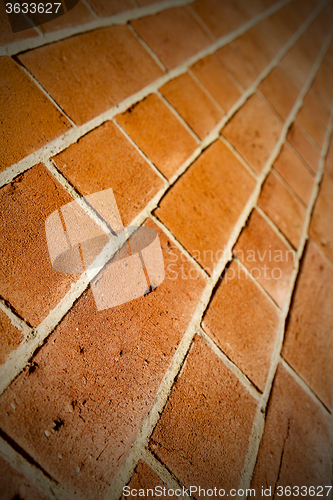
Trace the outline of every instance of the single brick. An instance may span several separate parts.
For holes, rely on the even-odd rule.
[[[330,449],[331,427],[329,415],[305,392],[285,369],[279,365],[274,383],[268,410],[265,427],[260,447],[251,488],[256,488],[256,496],[260,498],[262,489],[271,488],[271,494],[267,496],[287,498],[287,495],[281,495],[281,486],[299,487],[299,491],[309,498],[300,487],[330,485],[331,467]],[[293,492],[297,494],[296,487]]]
[[[278,49],[275,41],[271,39],[269,32],[260,24],[250,29],[245,33],[235,39],[234,42],[244,55],[259,73],[261,73],[271,61],[277,53]]]
[[[26,478],[21,473],[17,471],[0,456],[0,482],[1,500],[47,500],[48,498],[43,494]]]
[[[216,343],[225,353],[253,383],[260,391],[264,391],[267,375],[270,367],[272,354],[279,324],[279,314],[278,310],[263,293],[247,273],[234,261],[228,269],[211,302],[203,320],[203,328]]]
[[[137,5],[131,0],[89,0],[89,2],[92,7],[97,13],[100,17],[106,17],[118,14],[118,13],[126,11],[133,9]]]
[[[53,269],[49,256],[45,230],[45,220],[53,211],[72,200],[69,195],[47,170],[43,165],[37,165],[0,190],[0,229],[1,240],[0,247],[0,295],[12,305],[18,313],[22,317],[30,324],[35,327],[41,322],[65,295],[79,276],[57,272]]]
[[[313,172],[317,172],[319,163],[320,155],[318,151],[304,134],[301,130],[296,121],[291,127],[288,133],[287,138],[289,142],[306,162],[312,170]]]
[[[167,193],[160,203],[155,213],[199,263],[211,274],[218,260],[222,258],[224,249],[245,206],[255,186],[255,181],[226,145],[220,140],[218,140],[205,150],[202,154]]]
[[[162,71],[126,26],[114,26],[93,31],[66,39],[25,53],[18,57],[21,61],[74,122],[80,125],[100,114],[144,87],[162,75]]]
[[[231,80],[230,76],[225,70],[219,60],[215,55],[208,55],[191,66],[191,70],[221,106],[224,110],[228,111],[234,104],[240,98],[241,94],[235,83]]]
[[[215,487],[228,489],[238,485],[244,464],[250,437],[257,404],[237,378],[205,343],[200,337],[196,337],[179,378],[177,378],[170,396],[151,438],[150,447],[155,454],[187,488],[191,485],[198,485],[206,489]],[[200,499],[198,493],[193,496]]]
[[[265,182],[261,193],[258,202],[259,207],[263,210],[297,250],[303,231],[306,213],[305,205],[294,196],[283,184],[277,177],[273,171],[268,176]]]
[[[216,38],[219,38],[234,30],[247,21],[248,17],[245,13],[237,9],[236,4],[228,0],[221,2],[221,0],[199,0],[190,5],[201,18]]]
[[[332,409],[333,371],[327,368],[332,366],[333,360],[333,345],[331,340],[333,325],[333,268],[331,263],[323,256],[314,243],[310,240],[306,249],[304,259],[298,279],[287,326],[286,336],[283,351],[283,356],[286,360],[324,403],[328,408]]]
[[[80,0],[75,7],[58,18],[55,19],[44,24],[39,25],[40,30],[45,33],[55,31],[62,29],[69,28],[82,25],[92,21],[95,19],[86,5]]]
[[[0,364],[3,364],[7,359],[10,353],[14,350],[21,344],[24,339],[23,333],[17,327],[13,325],[11,321],[5,313],[0,309]]]
[[[132,26],[155,53],[168,70],[174,68],[211,44],[211,40],[203,29],[185,7],[177,7],[159,13],[155,15],[132,21]]]
[[[162,186],[163,182],[147,163],[113,122],[108,122],[86,135],[77,142],[56,156],[54,160],[58,168],[83,196],[107,189],[112,188],[114,193],[121,217],[124,225],[128,225],[144,208],[150,200]]]
[[[300,111],[298,113],[296,119],[316,142],[318,146],[322,147],[324,140],[325,136],[326,128],[321,122],[313,113],[312,109],[308,106],[304,104]]]
[[[140,460],[128,485],[128,492],[134,490],[133,494],[122,495],[121,500],[125,500],[126,498],[132,500],[136,500],[138,495],[143,496],[147,498],[155,499],[160,498],[161,495],[157,494],[151,494],[146,491],[150,489],[154,491],[156,487],[158,487],[163,490],[163,488],[169,489],[168,487],[152,469],[144,462]],[[170,500],[174,500],[174,496],[170,496],[167,494],[162,497]],[[140,491],[145,495],[140,495]]]
[[[182,164],[190,157],[198,145],[196,141],[180,121],[162,100],[155,94],[151,94],[147,98],[131,107],[124,113],[115,118],[133,140],[155,165],[167,178],[171,178]]]
[[[204,139],[209,132],[213,129],[222,118],[223,114],[212,99],[198,85],[189,74],[186,73],[165,84],[160,90],[162,94],[178,112],[197,135],[200,139]]]
[[[289,185],[304,203],[308,205],[313,188],[314,182],[314,176],[307,166],[297,155],[291,148],[287,142],[283,146],[279,155],[274,164],[274,168]]]
[[[12,28],[10,24],[9,19],[6,13],[6,9],[5,2],[1,2],[0,5],[0,46],[9,45],[9,44],[27,39],[37,37],[39,33],[32,27],[28,28],[29,21],[27,21],[27,29],[13,33]]]
[[[1,57],[0,62],[0,91],[1,97],[0,101],[2,130],[0,137],[0,170],[7,168],[67,131],[70,127],[69,122],[49,100],[17,63],[9,57]]]
[[[330,117],[330,114],[327,109],[324,105],[320,100],[313,90],[310,90],[306,95],[304,99],[304,104],[308,106],[314,116],[321,121],[322,124],[326,127],[328,126]]]
[[[279,67],[275,67],[261,83],[258,88],[272,105],[281,117],[286,120],[296,101],[298,96],[298,91],[291,81],[289,79],[284,71]]]
[[[280,135],[282,128],[282,121],[266,102],[266,101],[255,94],[249,98],[243,106],[232,118],[227,124],[222,131],[224,135],[257,173],[261,171],[269,157]]]
[[[292,271],[294,267],[295,255],[293,251],[289,249],[265,220],[256,210],[254,210],[235,247],[234,253],[238,258],[246,267],[254,278],[258,281],[280,307],[282,308],[287,297]]]
[[[309,231],[311,237],[321,249],[326,256],[333,262],[333,228],[332,224],[333,204],[333,199],[332,195],[333,191],[333,178],[325,174],[321,184],[319,193],[313,213]]]
[[[248,88],[256,79],[258,77],[258,73],[251,64],[233,42],[229,44],[224,46],[215,52],[215,54],[226,69],[242,87],[244,89]]]
[[[85,292],[58,326],[32,360],[31,366],[22,372],[1,396],[0,415],[1,429],[17,443],[71,494],[76,493],[78,499],[103,499],[114,477],[122,465],[146,415],[200,299],[206,283],[203,278],[172,244],[162,232],[158,230],[165,262],[167,263],[171,251],[174,264],[172,272],[166,267],[166,275],[163,283],[150,293],[137,299],[109,310],[97,311],[91,290]],[[157,227],[149,220],[147,226]]]

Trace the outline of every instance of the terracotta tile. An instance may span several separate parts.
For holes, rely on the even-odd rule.
[[[283,356],[299,375],[324,403],[328,407],[332,409],[333,370],[327,369],[333,364],[333,347],[332,340],[333,318],[333,267],[320,252],[314,243],[310,240],[306,249],[297,283],[287,326],[286,334],[283,351]]]
[[[123,463],[144,418],[148,411],[203,292],[205,281],[193,267],[168,240],[164,234],[159,231],[164,260],[167,264],[172,249],[172,261],[176,261],[171,273],[166,266],[166,276],[162,284],[152,292],[137,299],[109,310],[97,311],[90,288],[85,292],[58,326],[32,360],[34,370],[25,369],[1,396],[0,422],[2,430],[16,442],[72,495],[81,500],[103,498],[109,488],[113,478]],[[150,220],[149,227],[156,227]]]
[[[222,133],[257,173],[261,171],[269,157],[280,135],[282,128],[282,121],[262,98],[255,94],[249,98],[243,106],[232,118],[223,129]]]
[[[329,176],[333,181],[333,138],[331,135],[331,139],[327,154],[325,160],[325,168],[324,166],[325,175]]]
[[[131,107],[124,113],[116,117],[117,121],[124,129],[139,147],[149,158],[160,171],[168,178],[172,177],[178,169],[194,151],[198,145],[196,141],[184,126],[161,99],[155,94],[151,94],[147,98]]]
[[[251,487],[256,489],[256,496],[260,496],[262,487],[266,489],[271,488],[272,497],[274,490],[280,494],[282,489],[276,490],[280,486],[299,486],[299,492],[303,491],[300,486],[315,486],[329,485],[331,472],[330,443],[330,421],[329,417],[281,366],[279,366],[268,408],[266,423]],[[288,498],[284,494],[281,498]],[[268,489],[266,494],[270,494]]]
[[[7,360],[10,353],[14,350],[23,342],[24,336],[22,332],[15,326],[11,322],[7,315],[0,309],[0,364],[2,364]]]
[[[215,293],[203,320],[203,328],[216,343],[225,353],[256,386],[260,391],[264,391],[267,375],[270,367],[272,354],[279,322],[279,313],[277,308],[272,304],[246,272],[234,260]]]
[[[314,116],[320,120],[322,124],[326,127],[328,126],[329,120],[330,115],[327,109],[319,99],[313,90],[310,90],[306,95],[304,99],[304,104],[306,104],[311,111]]]
[[[0,6],[0,46],[8,45],[12,43],[36,37],[38,36],[38,32],[33,28],[29,28],[19,32],[13,33],[6,11],[5,3],[1,1]]]
[[[277,177],[272,171],[268,176],[265,182],[257,204],[268,216],[286,237],[295,248],[298,248],[303,230],[306,213],[306,207],[294,196],[290,192]]]
[[[248,200],[255,185],[255,181],[221,140],[218,140],[206,149],[202,154],[167,193],[160,203],[155,213],[199,263],[211,274],[218,260],[222,258],[224,247],[227,243],[237,221]]]
[[[251,64],[239,50],[235,44],[231,43],[220,48],[215,54],[226,69],[244,89],[248,88],[256,79],[258,77],[258,73]]]
[[[332,109],[333,99],[333,92],[331,86],[329,82],[331,81],[333,76],[333,72],[332,63],[328,64],[324,61],[320,67],[312,84],[311,87],[321,100],[327,107],[328,109]]]
[[[162,94],[178,112],[200,139],[204,139],[209,132],[216,126],[218,122],[222,119],[223,115],[221,111],[205,92],[200,88],[190,75],[186,73],[165,84],[160,90]]]
[[[326,128],[314,114],[310,107],[309,108],[305,103],[298,113],[296,119],[304,128],[308,133],[316,142],[318,146],[322,147],[324,140],[325,136]]]
[[[111,122],[106,122],[105,124],[89,133],[67,149],[56,156],[54,160],[59,169],[72,184],[83,196],[107,189],[112,187],[121,216],[124,226],[128,225],[143,209],[162,186],[163,182],[131,144],[119,129]]]
[[[281,117],[286,120],[294,105],[298,97],[298,91],[291,81],[289,79],[284,71],[279,67],[275,67],[263,81],[259,86],[259,89],[265,97],[272,105]]]
[[[1,500],[8,500],[20,499],[29,500],[47,500],[48,497],[44,495],[27,479],[20,473],[18,472],[0,456],[0,482]]]
[[[250,2],[246,0],[233,0],[233,5],[238,8],[239,14],[244,13],[246,17],[251,18],[252,18],[262,13],[265,8],[261,0],[254,0]]]
[[[140,460],[128,485],[128,490],[125,491],[125,493],[134,490],[135,495],[128,494],[122,495],[121,499],[123,500],[128,499],[132,500],[136,500],[140,490],[146,491],[151,488],[154,492],[156,487],[169,489],[168,487],[152,469],[144,462]],[[158,494],[149,494],[149,498],[156,499],[161,496]],[[167,494],[166,493],[163,497],[170,500],[175,498],[172,495],[172,497]]]
[[[60,17],[48,22],[44,24],[39,25],[40,30],[45,33],[55,31],[61,29],[73,27],[85,24],[94,20],[95,19],[89,10],[80,0],[79,3],[72,9]]]
[[[265,19],[264,22],[265,27],[269,30],[270,34],[275,38],[279,39],[285,45],[291,37],[300,26],[305,19],[306,16],[302,15],[299,8],[297,8],[297,4],[294,2],[286,5],[272,15]]]
[[[218,58],[214,55],[209,55],[195,63],[191,68],[191,70],[221,106],[227,111],[231,108],[240,97],[241,93],[223,67]]]
[[[251,274],[262,286],[280,307],[282,308],[287,297],[291,277],[294,266],[295,255],[293,251],[289,249],[260,214],[254,210],[234,249],[234,253],[245,266]]]
[[[199,0],[190,5],[201,18],[217,39],[234,30],[242,24],[243,24],[248,20],[248,16],[244,13],[238,10],[233,2],[229,0]]]
[[[305,161],[309,166],[313,172],[317,172],[319,163],[320,155],[318,151],[304,134],[296,122],[291,126],[291,127],[287,135],[287,138],[289,142],[295,149]]]
[[[19,56],[22,62],[68,115],[79,125],[93,118],[144,87],[162,75],[162,71],[126,26],[113,26],[72,37],[25,53]],[[62,76],[55,79],[55,74]]]
[[[333,264],[333,228],[332,224],[333,206],[333,178],[325,174],[321,184],[319,193],[313,213],[309,231],[310,236],[314,240],[324,253],[331,261]]]
[[[299,88],[303,87],[308,76],[311,70],[312,65],[312,61],[308,58],[306,53],[302,49],[299,43],[297,42],[287,53],[280,61],[279,65],[285,72],[289,77],[293,79],[294,83],[299,86]]]
[[[0,171],[5,169],[64,133],[70,128],[69,122],[48,99],[19,66],[10,57],[1,57],[0,62],[0,88],[3,132],[0,141],[1,150],[0,157]]]
[[[289,185],[304,203],[308,205],[313,188],[314,182],[314,177],[304,162],[295,154],[287,143],[285,143],[279,155],[274,164],[274,168]]]
[[[175,384],[159,421],[153,433],[150,444],[151,449],[184,486],[198,485],[206,489],[217,487],[228,489],[239,483],[250,438],[256,407],[256,403],[237,378],[205,343],[200,337],[196,337],[183,369]],[[196,500],[200,498],[198,493],[193,495]]]
[[[0,190],[1,221],[0,268],[0,295],[13,306],[20,316],[33,326],[37,326],[67,293],[78,276],[55,271],[50,263],[45,231],[45,220],[53,211],[68,202],[73,200],[43,165],[37,165]]]
[[[91,6],[99,16],[104,17],[115,15],[121,12],[127,11],[132,9],[135,7],[135,3],[131,0],[88,0]]]
[[[235,39],[234,42],[244,55],[259,73],[261,73],[271,61],[277,53],[277,49],[274,42],[267,31],[259,24]]]
[[[164,11],[155,15],[132,21],[132,26],[155,53],[168,70],[172,69],[185,61],[212,43],[212,41],[203,29],[184,7],[179,7]]]

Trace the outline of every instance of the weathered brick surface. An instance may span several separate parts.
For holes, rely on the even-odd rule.
[[[161,488],[165,488],[169,489],[167,486],[151,468],[144,462],[140,460],[128,485],[130,491],[134,490],[133,494],[127,495],[122,495],[122,500],[128,499],[132,500],[136,499],[138,495],[145,498],[160,498],[161,495],[157,494],[146,493],[148,489],[153,490],[157,487]],[[174,497],[167,494],[162,497],[169,500]]]
[[[22,342],[24,337],[21,331],[17,327],[13,325],[11,321],[5,313],[0,309],[0,364],[3,364],[7,359],[9,354],[19,346]]]
[[[223,114],[210,97],[193,79],[189,74],[186,73],[169,82],[159,90],[162,94],[178,112],[200,139],[204,139],[209,132],[213,129],[222,118]]]
[[[281,117],[286,120],[297,99],[299,92],[293,84],[288,78],[285,72],[277,65],[261,83],[258,88],[272,105]]]
[[[238,11],[235,4],[228,1],[223,3],[218,0],[199,0],[190,5],[193,9],[201,18],[216,38],[221,37],[232,31],[247,20],[247,16],[245,14]]]
[[[316,148],[309,140],[305,135],[296,122],[291,126],[291,127],[288,133],[287,138],[290,143],[311,168],[313,172],[317,172],[320,155]]]
[[[294,267],[295,256],[293,251],[289,249],[264,218],[259,214],[257,210],[254,210],[235,247],[234,252],[238,259],[242,262],[252,275],[263,287],[280,307],[283,307],[288,293],[292,271]]]
[[[0,427],[53,476],[70,491],[83,499],[99,499],[105,494],[112,478],[123,462],[146,414],[200,298],[205,282],[189,262],[180,258],[179,250],[172,248],[172,262],[177,257],[172,274],[166,266],[167,275],[161,285],[151,293],[136,300],[109,310],[97,311],[91,291],[86,291],[49,338],[46,344],[32,360],[34,369],[26,369],[0,398]],[[171,244],[160,231],[164,258],[167,267],[170,259]]]
[[[217,139],[194,163],[190,168],[177,182],[161,201],[156,211],[156,215],[173,233],[198,262],[211,274],[218,260],[222,258],[224,249],[239,217],[254,187],[254,180],[223,142]]]
[[[244,89],[248,87],[255,81],[258,76],[257,72],[249,61],[245,57],[242,53],[233,42],[220,48],[215,54],[219,59],[225,68]]]
[[[200,337],[196,337],[181,374],[176,381],[173,390],[151,439],[150,447],[157,456],[185,486],[199,485],[203,488],[231,488],[239,482],[249,442],[256,406],[255,401],[236,377],[208,347]]]
[[[233,262],[215,293],[203,321],[203,328],[226,354],[259,389],[263,391],[270,366],[272,353],[279,323],[279,313],[277,309],[267,298],[246,272],[237,263]]]
[[[267,214],[295,248],[299,246],[305,220],[306,209],[305,205],[288,190],[273,172],[270,173],[265,182],[260,196],[258,202],[259,207]]]
[[[46,33],[54,31],[61,29],[69,28],[85,24],[94,20],[94,18],[92,14],[86,5],[80,0],[76,6],[72,9],[60,17],[39,26],[42,32]]]
[[[124,225],[128,225],[137,214],[141,212],[149,201],[162,186],[163,182],[123,134],[112,122],[106,122],[105,124],[83,137],[79,142],[74,144],[54,158],[56,165],[65,176],[83,196],[107,189],[112,186],[117,205]]]
[[[223,129],[222,133],[231,143],[257,173],[261,171],[269,157],[275,144],[277,141],[282,129],[282,121],[274,111],[269,107],[268,103],[257,95],[253,95],[234,116]]]
[[[33,326],[37,326],[67,293],[78,276],[58,272],[53,269],[49,257],[45,231],[45,220],[53,211],[66,203],[73,201],[70,196],[46,169],[43,165],[37,165],[0,190],[1,232],[0,257],[1,261],[0,272],[0,295],[11,304],[21,317]]]
[[[111,0],[113,1],[105,0],[89,0],[90,4],[97,14],[102,17],[106,17],[110,16],[133,9],[137,5],[131,0]]]
[[[118,122],[140,148],[166,177],[170,178],[193,152],[197,146],[197,142],[186,129],[184,126],[168,107],[156,94],[152,94],[142,101],[131,107],[123,114],[116,117]]]
[[[332,264],[323,256],[314,243],[310,242],[307,247],[300,275],[298,281],[287,327],[286,338],[283,351],[283,356],[288,362],[306,382],[323,402],[332,410],[333,380],[332,370],[327,369],[333,362],[332,328],[333,322],[332,294],[333,290],[333,271]]]
[[[265,428],[260,447],[252,485],[257,491],[257,496],[261,494],[261,487],[270,488],[277,499],[278,486],[319,486],[330,485],[331,469],[330,449],[331,429],[330,419],[327,413],[317,404],[311,398],[283,368],[279,366],[268,408]],[[280,495],[281,498],[288,498],[288,495]]]
[[[312,113],[312,115],[319,119],[324,126],[327,127],[329,120],[330,115],[326,108],[315,93],[313,92],[315,91],[310,90],[306,95],[304,99],[304,104],[308,106],[310,109]]]
[[[1,500],[17,500],[21,499],[28,500],[47,500],[47,497],[43,494],[28,480],[24,476],[24,475],[18,472],[1,457],[0,458],[0,482]]]
[[[297,115],[296,119],[316,142],[318,146],[322,147],[325,136],[326,128],[314,114],[310,107],[305,104],[301,109]]]
[[[195,54],[209,45],[212,41],[203,29],[185,7],[179,7],[162,12],[153,16],[149,16],[132,22],[132,26],[156,54],[165,66],[169,70],[185,61]]]
[[[1,151],[0,156],[0,171],[15,163],[65,132],[70,128],[69,122],[49,100],[17,63],[8,57],[0,58],[1,121],[3,126],[0,138]]]
[[[75,123],[81,124],[106,111],[120,101],[138,91],[162,75],[162,71],[126,26],[115,26],[101,29],[77,36],[27,52],[19,56],[20,60]],[[58,73],[57,79],[53,76]],[[107,53],[108,57],[103,56]]]

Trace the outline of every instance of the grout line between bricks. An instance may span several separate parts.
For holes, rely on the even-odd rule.
[[[288,249],[294,251],[292,252],[296,252],[295,248],[293,247],[289,241],[275,224],[261,208],[258,204],[255,207],[255,208],[269,225],[271,228],[276,234],[284,243],[288,248]]]
[[[13,312],[5,303],[4,301],[0,299],[0,310],[2,310],[7,316],[11,322],[12,325],[19,330],[20,330],[25,340],[27,340],[30,336],[32,332],[32,328],[27,325],[24,321],[15,314]]]
[[[205,23],[201,17],[196,13],[192,6],[192,4],[188,4],[185,8],[195,20],[201,27],[212,41],[214,41],[217,39],[216,37],[210,29]]]
[[[223,117],[226,115],[226,111],[216,99],[203,84],[201,81],[195,74],[192,70],[190,66],[187,72],[190,76],[201,89],[206,95],[211,100],[221,113],[222,113]],[[244,92],[244,90],[241,91]]]
[[[294,198],[305,208],[307,207],[306,203],[305,203],[286,181],[275,168],[273,168],[273,172],[275,177],[278,178],[280,182],[293,197]]]
[[[130,23],[127,26],[133,35],[149,54],[151,57],[164,73],[167,73],[167,68],[155,53],[150,47],[143,39],[133,27]]]
[[[81,0],[82,2],[87,8],[95,19],[99,19],[99,17],[97,13],[90,4],[87,0]]]

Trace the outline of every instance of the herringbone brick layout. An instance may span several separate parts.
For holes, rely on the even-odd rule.
[[[0,500],[117,500],[129,498],[272,498],[332,496],[333,322],[333,0],[81,0],[72,10],[57,19],[13,34],[2,2],[1,9],[0,292],[1,355],[0,386]],[[166,277],[159,286],[140,297],[108,309],[97,309],[87,271],[61,272],[52,267],[44,224],[51,213],[73,200],[112,188],[124,226],[141,226],[158,230]],[[93,218],[90,205],[82,201],[83,209]]]

